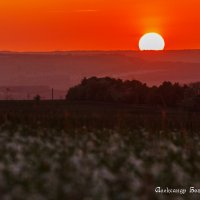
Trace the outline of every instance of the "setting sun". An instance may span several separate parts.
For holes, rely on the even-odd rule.
[[[139,48],[141,51],[144,50],[163,50],[165,46],[165,42],[162,36],[157,33],[148,33],[144,35],[140,38],[139,43]]]

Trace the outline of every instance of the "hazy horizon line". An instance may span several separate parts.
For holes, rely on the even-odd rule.
[[[100,50],[55,50],[39,51],[23,51],[7,50],[0,50],[0,53],[57,53],[74,52],[161,52],[178,51],[200,51],[200,48],[196,49],[195,48],[193,49],[174,49],[158,50],[144,50],[142,51],[138,49],[139,50],[127,49],[128,50],[119,49],[115,50],[117,49],[103,50],[104,49]]]

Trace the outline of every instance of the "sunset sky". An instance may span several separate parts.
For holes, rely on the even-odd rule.
[[[200,0],[116,0],[47,0],[4,0],[0,2],[0,50],[25,51],[43,51],[66,50],[138,50],[138,39],[146,32],[159,32],[165,39],[166,45],[166,49],[195,49],[200,48],[200,16],[199,12],[200,4]]]

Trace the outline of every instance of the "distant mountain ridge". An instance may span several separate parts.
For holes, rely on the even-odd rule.
[[[59,51],[39,52],[25,52],[5,51],[0,51],[0,56],[1,54],[6,55],[4,54],[14,55],[61,55],[86,55],[107,54],[117,54],[126,55],[132,57],[132,56],[141,57],[151,55],[151,58],[148,58],[148,60],[159,60],[166,59],[172,61],[181,61],[200,62],[200,49],[194,49],[186,50],[188,49],[184,50],[175,50],[155,51],[140,51],[132,50],[134,51],[129,50],[125,50],[107,51]],[[161,58],[158,58],[158,54],[159,56]]]
[[[130,79],[137,79],[150,85],[159,84],[164,81],[167,80],[174,82],[188,83],[189,82],[200,81],[200,50],[175,50],[171,51],[161,51],[157,52],[147,51],[142,52],[136,51],[80,51],[58,52],[21,52],[0,52],[0,86],[12,85],[13,86],[29,86],[27,85],[37,86],[44,85],[64,92],[63,94],[67,92],[68,88],[78,83],[85,77],[97,76],[98,77],[108,76],[117,78]]]

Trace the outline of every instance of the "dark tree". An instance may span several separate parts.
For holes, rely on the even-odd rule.
[[[200,84],[181,85],[178,83],[172,83],[168,81],[163,82],[160,86],[149,87],[145,84],[139,81],[135,80],[126,80],[124,81],[120,79],[116,79],[108,77],[99,78],[95,77],[89,78],[84,78],[79,85],[76,86],[69,89],[68,93],[65,98],[70,101],[83,101],[118,102],[122,103],[135,104],[135,105],[139,104],[155,106],[157,105],[165,107],[173,107],[181,105],[188,99],[198,96],[200,89]]]
[[[34,98],[34,101],[38,102],[36,103],[40,102],[41,99],[40,95],[36,95]]]

